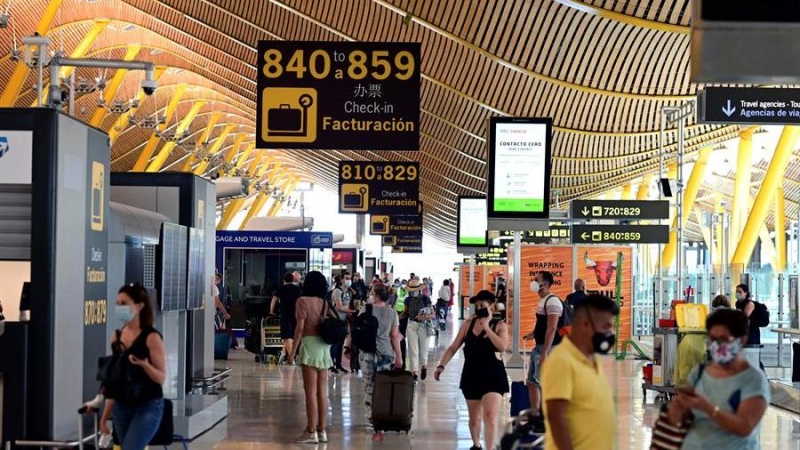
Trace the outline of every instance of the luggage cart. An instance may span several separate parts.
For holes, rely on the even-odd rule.
[[[283,348],[283,342],[280,331],[280,319],[273,316],[262,319],[262,363],[272,362],[272,360],[276,360]]]

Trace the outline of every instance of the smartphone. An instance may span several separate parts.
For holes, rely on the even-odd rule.
[[[691,395],[691,396],[695,395],[695,391],[693,387],[688,385],[680,385],[675,387],[676,392],[677,392],[684,395]]]

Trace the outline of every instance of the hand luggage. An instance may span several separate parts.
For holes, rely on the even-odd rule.
[[[414,385],[412,372],[407,371],[388,371],[377,373],[372,401],[372,419],[373,427],[376,432],[389,431],[409,433],[411,427],[413,412]]]
[[[224,320],[217,326],[215,326],[214,345],[214,360],[228,360],[229,352],[231,345],[231,337],[229,331],[226,329]]]
[[[531,408],[527,384],[529,368],[529,355],[526,349],[526,340],[523,340],[523,381],[515,381],[511,383],[510,413],[511,417],[516,417],[522,412]]]

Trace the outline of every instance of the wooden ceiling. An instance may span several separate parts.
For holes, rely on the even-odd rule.
[[[47,35],[69,55],[100,17],[111,22],[92,44],[86,55],[99,58],[123,58],[130,43],[142,45],[136,58],[169,67],[160,80],[156,95],[145,99],[134,116],[142,118],[164,110],[179,88],[184,92],[173,115],[167,118],[167,131],[173,130],[198,100],[206,102],[187,129],[191,144],[202,134],[214,112],[223,113],[208,138],[212,144],[231,123],[237,126],[225,137],[220,150],[235,152],[238,134],[246,134],[241,149],[254,139],[256,95],[256,42],[267,39],[294,40],[414,41],[422,43],[421,130],[420,152],[286,151],[278,149],[263,151],[299,178],[336,190],[336,165],[340,159],[419,160],[422,167],[422,199],[426,205],[426,234],[452,246],[455,233],[457,196],[485,194],[486,121],[492,115],[549,116],[555,120],[552,187],[562,207],[571,199],[596,195],[640,180],[643,174],[654,173],[658,166],[659,126],[662,106],[676,106],[694,98],[696,87],[689,83],[689,0],[662,1],[572,0],[328,0],[63,0]],[[7,83],[17,63],[7,57],[15,40],[32,33],[51,0],[15,0],[11,6],[12,26],[0,31],[0,87]],[[153,130],[117,123],[119,134],[111,150],[114,170],[132,170]],[[691,118],[686,129],[687,160],[700,148],[737,137],[740,127],[696,125]],[[115,98],[125,101],[138,95],[141,74],[129,72]],[[75,112],[87,122],[96,111],[99,92],[80,96]],[[36,100],[31,72],[15,104],[28,106]],[[719,176],[707,182],[703,194],[731,191],[731,181]],[[164,170],[180,170],[188,152],[176,149],[164,165]],[[796,208],[800,190],[796,184],[787,185],[787,208]],[[666,134],[667,150],[674,156],[677,133],[671,128]],[[107,112],[101,126],[112,130],[119,116]],[[81,69],[76,74],[90,79],[105,74]]]

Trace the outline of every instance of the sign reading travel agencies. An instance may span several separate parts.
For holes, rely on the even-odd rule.
[[[487,247],[487,231],[488,227],[487,210],[487,200],[482,198],[459,197],[458,202],[457,247]]]
[[[380,150],[419,150],[420,84],[420,43],[285,41],[259,41],[258,50],[257,103],[257,148]]]
[[[699,121],[705,123],[736,124],[778,124],[795,125],[800,124],[800,89],[782,88],[729,88],[707,87],[698,92],[698,109]]]
[[[546,118],[525,118],[491,117],[490,124],[489,191],[488,218],[540,219],[549,217],[551,141],[552,119]]]
[[[378,215],[414,215],[420,213],[419,189],[419,162],[364,162],[342,161],[339,164],[339,193],[340,197],[339,208],[339,213],[364,213]]]

